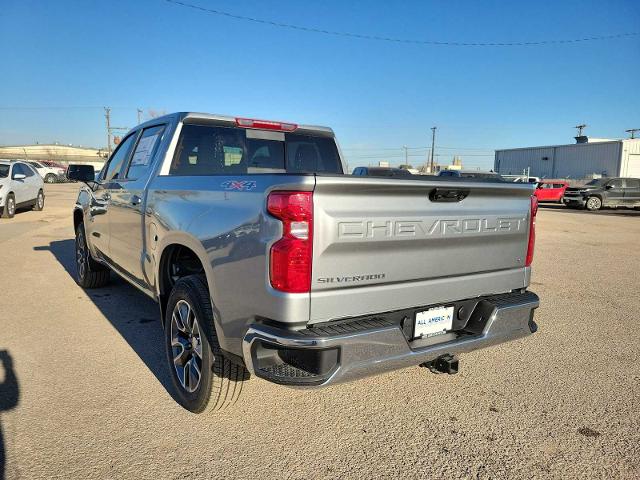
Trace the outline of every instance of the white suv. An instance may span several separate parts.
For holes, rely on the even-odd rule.
[[[37,171],[46,183],[55,183],[59,181],[63,178],[65,174],[65,170],[62,168],[54,167],[50,167],[39,162],[33,161],[27,161],[27,163]]]
[[[16,209],[30,206],[35,210],[42,210],[44,207],[44,194],[43,187],[44,183],[42,177],[32,168],[24,162],[0,160],[0,216],[4,218],[11,218],[14,216]]]

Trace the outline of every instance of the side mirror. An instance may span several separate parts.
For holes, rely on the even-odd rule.
[[[25,174],[17,173],[12,176],[13,181],[14,180],[22,180],[26,178],[26,176]]]
[[[605,186],[605,189],[609,190],[614,188],[614,185],[611,185],[609,184]]]
[[[74,180],[80,181],[85,183],[90,182],[95,182],[95,173],[93,165],[69,165],[67,172],[67,178]]]

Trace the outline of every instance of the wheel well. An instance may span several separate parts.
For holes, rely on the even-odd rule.
[[[162,253],[159,265],[160,265],[158,278],[160,295],[160,307],[163,314],[171,291],[176,282],[181,278],[190,275],[205,273],[202,263],[196,253],[184,245],[177,244],[173,244],[166,247]]]

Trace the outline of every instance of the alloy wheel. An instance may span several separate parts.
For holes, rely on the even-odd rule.
[[[42,193],[40,192],[38,195],[37,201],[38,207],[41,210],[43,208],[44,204],[44,198]]]
[[[76,263],[78,275],[80,279],[84,279],[86,272],[86,267],[87,261],[85,253],[85,248],[84,236],[83,231],[79,230],[76,240]]]
[[[202,356],[203,347],[202,342],[201,333],[195,312],[189,303],[184,300],[179,300],[176,304],[173,310],[171,320],[171,343],[174,368],[181,386],[188,392],[193,393],[198,387],[201,380],[203,363]]]
[[[600,203],[599,199],[593,197],[589,199],[587,203],[587,207],[591,210],[596,210],[600,208]]]
[[[9,216],[13,216],[15,213],[15,202],[13,198],[11,197],[7,199],[7,208]]]

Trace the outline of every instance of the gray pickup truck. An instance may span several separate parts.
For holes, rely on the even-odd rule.
[[[531,185],[440,177],[426,180],[372,178],[348,175],[331,128],[195,113],[175,113],[145,123],[128,132],[97,177],[89,165],[70,166],[68,177],[87,183],[80,190],[73,216],[76,235],[77,282],[86,289],[105,285],[112,270],[158,302],[165,335],[167,358],[179,403],[192,412],[219,409],[234,402],[250,374],[278,384],[306,388],[329,385],[408,366],[423,365],[437,372],[455,373],[458,354],[524,337],[536,331],[533,315],[539,297],[527,290],[530,280],[537,205]]]

